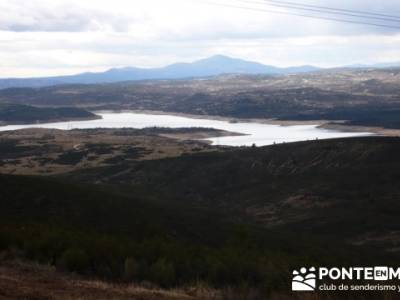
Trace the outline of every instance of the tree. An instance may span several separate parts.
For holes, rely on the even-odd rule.
[[[60,261],[60,263],[61,267],[71,272],[75,272],[82,273],[88,270],[89,264],[90,264],[89,259],[85,251],[79,249],[73,248],[69,249],[67,249],[62,255]]]
[[[139,271],[139,265],[135,259],[131,257],[130,257],[126,259],[124,265],[124,275],[125,279],[130,280],[136,279],[138,275]]]
[[[171,262],[165,261],[167,260],[163,258],[159,258],[151,267],[150,271],[152,280],[156,283],[162,286],[170,286],[175,283],[175,270],[174,266]]]

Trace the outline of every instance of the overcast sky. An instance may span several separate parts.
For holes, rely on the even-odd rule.
[[[216,54],[220,54],[257,61],[268,65],[285,66],[309,64],[326,67],[363,63],[400,62],[400,30],[362,25],[340,23],[259,11],[219,6],[213,4],[227,4],[285,12],[285,9],[269,7],[254,3],[261,0],[250,0],[251,3],[240,0],[47,0],[0,0],[0,77],[30,77],[77,73],[85,71],[100,71],[113,67],[131,66],[148,67],[162,66],[176,62],[188,62]],[[400,16],[400,0],[291,0],[291,2],[366,11]],[[391,22],[395,26],[400,26],[399,22]]]

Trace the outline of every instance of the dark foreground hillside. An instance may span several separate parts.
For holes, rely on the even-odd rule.
[[[85,169],[52,177],[0,175],[0,248],[2,260],[25,259],[51,265],[60,271],[76,272],[89,278],[104,279],[115,282],[151,282],[165,288],[195,285],[200,282],[215,289],[235,288],[240,299],[262,299],[276,293],[289,296],[291,273],[293,269],[306,265],[344,266],[349,265],[396,265],[399,258],[400,225],[398,221],[400,214],[400,157],[400,138],[369,137],[365,138],[316,141],[185,155],[179,157],[142,161],[124,162],[113,166]]]
[[[368,137],[362,138],[313,141],[238,150],[220,153],[202,153],[175,158],[156,160],[88,170],[73,174],[72,178],[90,182],[94,179],[99,182],[115,185],[133,186],[149,189],[156,194],[168,196],[161,197],[166,201],[172,198],[177,201],[229,211],[234,216],[249,220],[268,228],[286,228],[293,230],[297,228],[324,235],[330,234],[348,239],[353,243],[390,242],[387,246],[396,250],[398,241],[397,232],[400,228],[398,217],[400,213],[400,156],[400,138]]]

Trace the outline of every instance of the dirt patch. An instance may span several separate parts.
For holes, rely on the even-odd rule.
[[[131,129],[127,128],[121,129],[94,129],[65,131],[53,129],[41,129],[37,128],[12,131],[0,132],[0,173],[8,174],[43,175],[58,174],[84,168],[89,168],[121,163],[134,160],[150,160],[178,156],[191,153],[207,151],[219,151],[219,147],[214,147],[202,141],[191,140],[195,138],[224,134],[228,133],[205,129],[166,129],[161,128]]]
[[[28,299],[33,300],[58,299],[62,300],[73,299],[91,300],[106,299],[130,299],[153,300],[178,300],[205,299],[200,297],[191,296],[184,291],[180,290],[164,290],[153,287],[148,287],[132,284],[123,284],[109,283],[97,280],[88,280],[75,276],[56,272],[53,268],[39,265],[23,263],[0,263],[0,299]]]

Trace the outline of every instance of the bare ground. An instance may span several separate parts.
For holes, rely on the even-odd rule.
[[[201,286],[178,289],[164,290],[150,285],[126,284],[111,283],[98,280],[90,280],[74,275],[57,272],[55,268],[31,263],[14,262],[0,262],[0,300],[103,300],[107,299],[120,300],[238,300],[259,300],[263,299],[278,300],[321,300],[350,299],[398,299],[398,295],[383,292],[374,294],[348,294],[308,292],[298,293],[289,292],[285,293],[272,293],[268,295],[263,295],[250,289],[243,293],[235,289],[216,290]]]
[[[147,287],[134,284],[114,284],[96,280],[91,280],[83,279],[77,276],[57,272],[51,267],[42,266],[34,264],[10,262],[0,264],[0,299],[21,299],[38,300],[57,299],[64,300],[71,299],[92,300],[108,299],[167,300],[209,299],[202,296],[196,296],[196,291],[188,289],[188,291],[180,290],[164,290],[153,287]]]
[[[212,147],[204,141],[199,141],[195,139],[226,135],[231,135],[224,131],[200,129],[196,131],[185,132],[184,130],[169,133],[159,132],[155,129],[149,132],[132,129],[111,129],[77,130],[66,131],[53,129],[25,129],[21,130],[0,132],[0,147],[3,147],[0,154],[0,173],[7,174],[40,175],[58,174],[83,168],[113,165],[124,161],[139,160],[147,160],[178,156],[183,154],[206,151],[217,151],[218,147]]]

